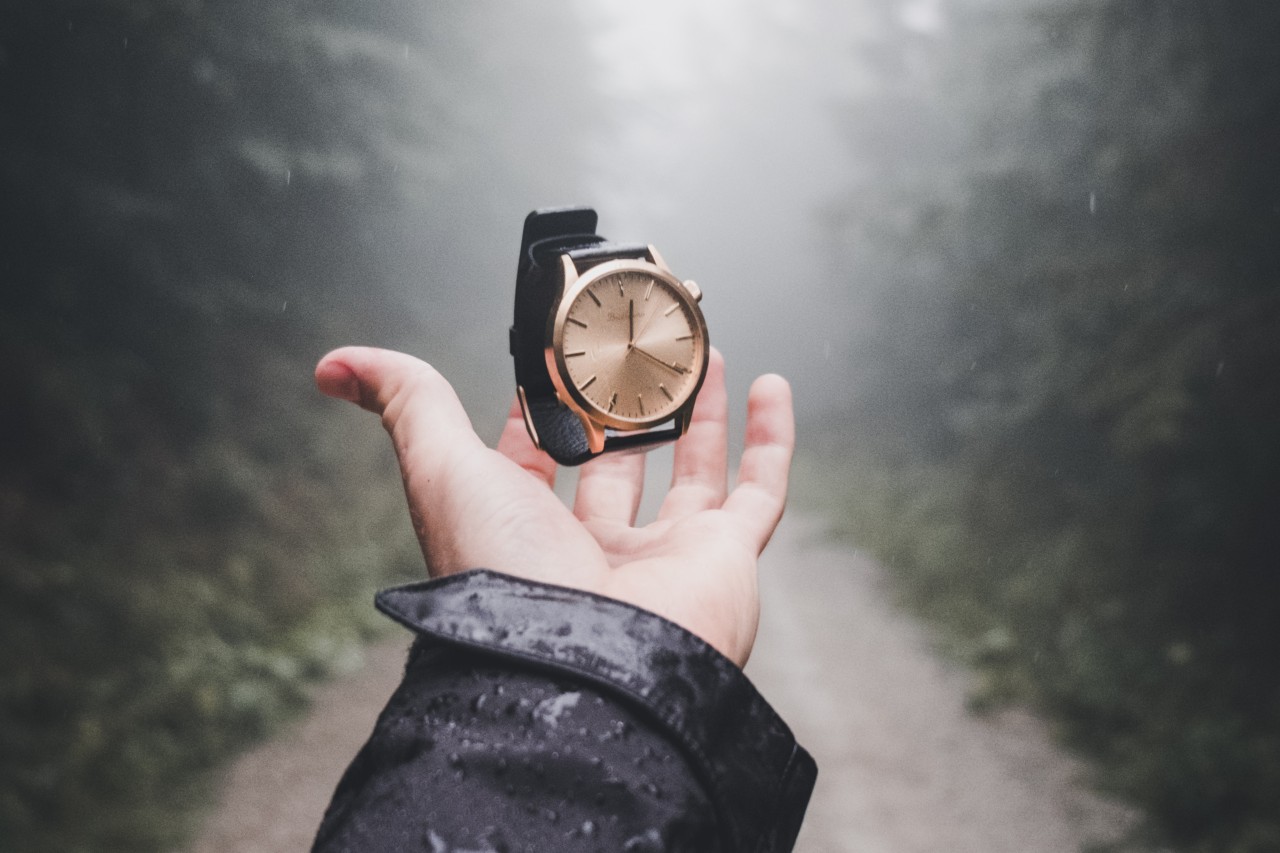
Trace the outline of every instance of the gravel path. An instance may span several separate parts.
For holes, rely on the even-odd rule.
[[[1084,844],[1118,837],[1133,817],[1125,810],[1096,798],[1078,784],[1081,767],[1050,744],[1044,725],[1021,711],[976,718],[965,710],[965,675],[936,659],[921,628],[890,605],[878,567],[849,549],[823,541],[815,524],[793,514],[780,529],[762,565],[764,612],[756,651],[747,672],[819,761],[820,778],[796,849],[802,853],[1075,853]],[[220,800],[189,853],[282,853],[306,850],[338,776],[367,733],[399,674],[407,639],[372,648],[365,668],[318,691],[311,714],[286,735],[242,757],[227,773]]]

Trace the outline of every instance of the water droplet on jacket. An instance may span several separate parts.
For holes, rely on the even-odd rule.
[[[559,813],[553,809],[547,808],[543,808],[539,811],[543,818],[544,818],[553,824],[557,823],[559,819]]]
[[[582,834],[587,837],[590,837],[594,835],[596,831],[596,826],[592,821],[588,820],[582,824],[581,829]]]
[[[641,853],[641,851],[658,851],[663,849],[661,835],[656,829],[651,828],[642,835],[633,836],[624,843],[623,850],[629,853]]]
[[[428,830],[424,840],[429,845],[431,853],[448,853],[448,844],[433,830]]]
[[[506,840],[505,836],[499,828],[491,825],[485,828],[478,839],[485,845],[484,853],[510,853],[510,847]]]
[[[448,757],[448,763],[455,768],[463,766],[463,761],[458,752],[451,752]]]

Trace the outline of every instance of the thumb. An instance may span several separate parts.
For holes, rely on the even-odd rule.
[[[469,420],[451,385],[441,374],[425,362],[403,353],[368,347],[345,347],[331,352],[321,359],[315,370],[316,383],[321,391],[330,396],[351,401],[380,416],[384,426],[391,435],[397,451],[402,454],[411,444],[442,447],[463,439],[479,443]]]

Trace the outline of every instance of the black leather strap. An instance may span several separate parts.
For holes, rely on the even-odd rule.
[[[517,385],[524,390],[526,411],[537,433],[541,447],[560,464],[574,467],[594,457],[588,446],[586,432],[576,414],[560,402],[547,369],[544,352],[549,340],[554,300],[561,286],[559,257],[567,252],[581,272],[607,260],[647,257],[647,245],[610,243],[595,232],[598,214],[588,206],[540,209],[530,213],[525,220],[517,273],[514,319],[510,332],[510,351],[514,360]],[[644,432],[611,432],[606,436],[605,451],[640,451],[679,437],[678,426]]]

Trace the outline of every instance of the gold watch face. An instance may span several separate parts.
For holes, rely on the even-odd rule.
[[[705,370],[707,350],[705,323],[695,301],[683,284],[653,265],[625,261],[602,263],[566,289],[555,327],[556,361],[573,396],[600,415],[602,422],[621,429],[646,427],[671,418],[700,386]]]

